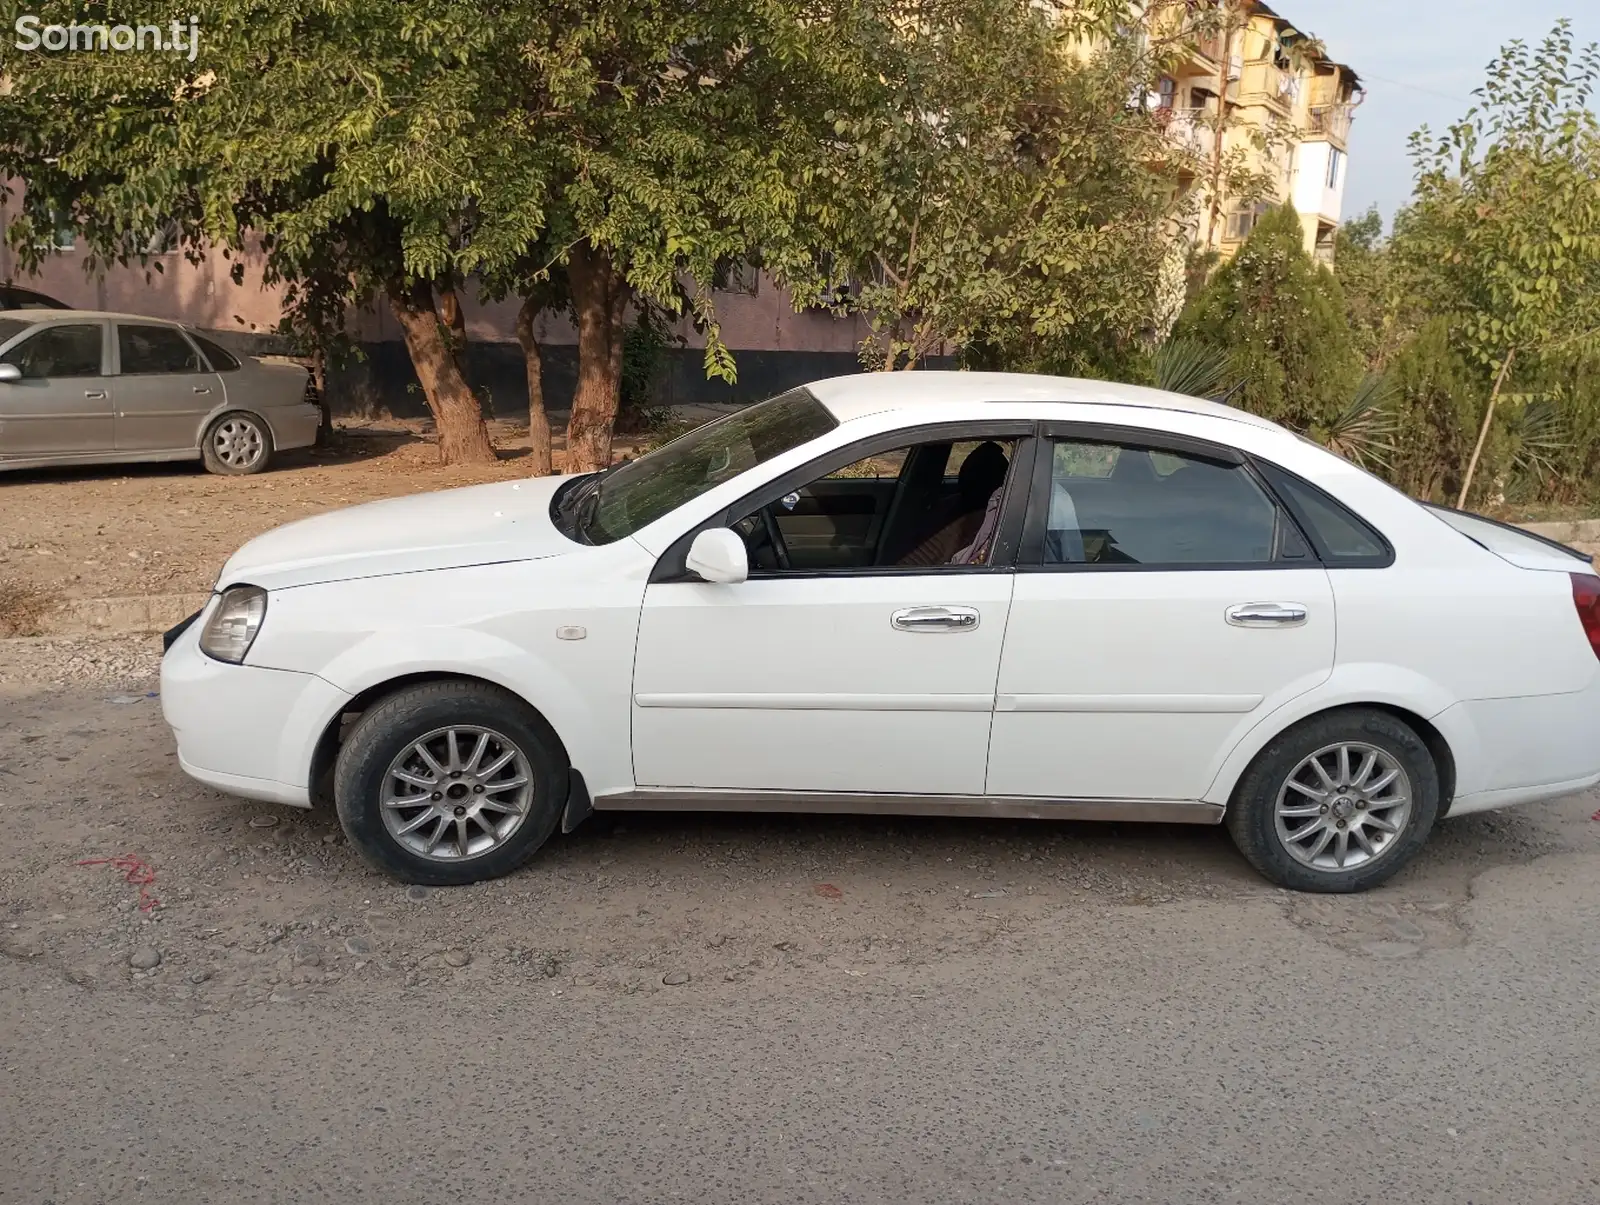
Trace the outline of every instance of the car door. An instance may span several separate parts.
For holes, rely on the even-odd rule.
[[[665,553],[644,595],[636,658],[633,707],[634,777],[641,787],[709,790],[960,795],[982,794],[994,692],[1012,589],[1011,554],[1021,523],[1026,491],[1005,492],[1008,473],[1030,444],[1028,423],[926,429],[856,445],[772,483],[703,526],[727,526],[742,534],[751,558],[751,577],[738,584],[708,584],[683,570],[683,556],[696,528]],[[923,550],[894,564],[875,564],[877,546],[844,548],[830,564],[811,547],[803,567],[781,552],[783,499],[820,481],[851,480],[844,466],[898,458],[914,445],[935,444],[947,460],[963,440],[970,447],[992,441],[982,472],[970,472],[964,508],[953,503],[934,520],[910,507],[890,507],[927,530],[899,534],[886,522],[877,538]],[[869,492],[881,488],[863,472],[857,478]]]
[[[97,320],[44,324],[0,354],[0,363],[14,365],[22,375],[17,381],[0,382],[0,455],[25,457],[90,454],[112,450],[114,437],[109,381],[104,372],[106,361],[106,324]]]
[[[1262,716],[1328,678],[1334,662],[1336,612],[1328,574],[1265,482],[1231,449],[1124,429],[1048,428],[1035,471],[997,694],[987,785],[990,794],[1083,799],[1194,800],[1204,795],[1224,757]]]
[[[198,351],[180,329],[168,325],[116,322],[117,364],[115,382],[116,446],[119,451],[169,451],[196,447],[202,419],[224,399],[221,378],[207,368]]]

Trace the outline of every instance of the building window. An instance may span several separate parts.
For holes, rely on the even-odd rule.
[[[1258,205],[1254,207],[1236,211],[1228,216],[1225,237],[1229,241],[1242,241],[1248,237],[1261,215],[1267,211],[1267,205]]]
[[[1327,188],[1334,189],[1339,188],[1344,152],[1334,148],[1330,148],[1330,155],[1326,183]]]
[[[75,228],[70,216],[57,210],[52,210],[50,214],[52,228],[48,233],[42,234],[35,240],[35,246],[41,249],[60,251],[72,251],[75,247]]]

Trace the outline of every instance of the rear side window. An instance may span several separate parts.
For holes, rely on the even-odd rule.
[[[1271,563],[1290,553],[1280,549],[1278,507],[1245,469],[1182,453],[1089,440],[1059,439],[1054,441],[1042,560],[1045,565],[1198,567],[1245,566]]]
[[[230,353],[217,344],[197,334],[191,332],[190,336],[199,347],[214,371],[221,372],[240,369],[240,361]]]
[[[120,358],[120,372],[126,375],[189,373],[205,371],[198,355],[181,332],[171,327],[119,325],[117,329]]]
[[[1379,567],[1391,564],[1393,557],[1392,550],[1380,534],[1347,508],[1316,487],[1269,463],[1257,461],[1257,468],[1290,509],[1311,540],[1320,559],[1331,567]]]

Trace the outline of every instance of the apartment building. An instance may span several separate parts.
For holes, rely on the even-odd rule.
[[[1201,191],[1200,218],[1191,235],[1194,244],[1229,256],[1239,247],[1262,212],[1271,205],[1290,200],[1303,220],[1306,250],[1325,262],[1333,257],[1333,234],[1340,222],[1352,116],[1362,97],[1358,74],[1349,67],[1329,58],[1319,44],[1268,5],[1254,0],[1182,0],[1148,5],[1148,37],[1177,34],[1185,28],[1198,30],[1193,37],[1178,38],[1178,51],[1168,73],[1158,81],[1154,103],[1167,120],[1169,130],[1205,164],[1240,163],[1266,177],[1268,200],[1249,204],[1227,194],[1226,185],[1212,192],[1216,172],[1201,171],[1189,185]]]

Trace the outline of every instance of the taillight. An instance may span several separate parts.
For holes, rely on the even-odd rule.
[[[1596,657],[1600,659],[1600,575],[1572,573],[1571,578],[1574,603],[1582,626]]]

